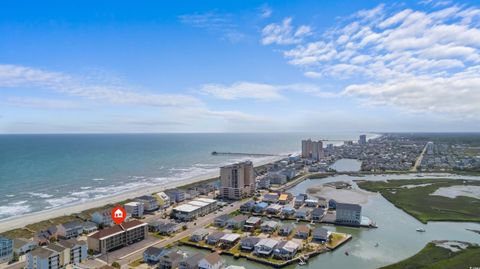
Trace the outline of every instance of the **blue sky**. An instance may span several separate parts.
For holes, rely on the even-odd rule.
[[[79,1],[74,4],[64,1],[5,1],[0,4],[0,133],[183,132],[322,131],[480,131],[480,2],[428,1],[417,2],[341,1],[140,1],[133,3],[118,1]]]

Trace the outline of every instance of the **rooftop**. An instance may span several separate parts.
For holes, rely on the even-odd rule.
[[[201,207],[197,206],[196,206],[188,204],[182,204],[182,205],[175,207],[174,210],[178,211],[185,212],[189,213],[199,209]]]

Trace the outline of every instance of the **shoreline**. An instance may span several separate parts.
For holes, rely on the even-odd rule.
[[[56,208],[34,212],[1,220],[0,221],[0,233],[23,228],[28,225],[55,218],[74,214],[91,209],[117,203],[143,195],[149,195],[153,193],[160,192],[169,189],[177,188],[215,179],[215,178],[219,177],[219,169],[217,172],[213,172],[206,174],[194,176],[191,178],[155,185],[147,188],[143,187],[139,189],[116,194],[109,196],[81,203],[67,205],[63,207]],[[253,161],[255,167],[257,167],[273,163],[284,158],[280,156],[275,156],[267,160]]]

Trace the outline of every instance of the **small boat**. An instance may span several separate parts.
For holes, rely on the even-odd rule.
[[[425,232],[427,231],[423,228],[417,228],[416,231],[419,232]]]
[[[375,245],[375,247],[378,247],[379,245],[378,241]]]
[[[302,266],[307,264],[305,261],[301,260],[300,260],[298,264]]]
[[[348,251],[345,251],[345,255],[348,256],[349,255]]]

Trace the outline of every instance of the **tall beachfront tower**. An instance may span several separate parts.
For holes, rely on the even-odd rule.
[[[220,194],[222,198],[237,200],[253,195],[255,188],[255,178],[253,164],[251,161],[247,161],[238,163],[221,167],[220,172],[221,181]]]
[[[323,142],[319,140],[320,141],[313,141],[310,139],[306,140],[302,140],[302,157],[305,158],[310,158],[318,161],[319,160],[325,157],[323,146]]]
[[[361,145],[366,145],[367,143],[366,136],[367,135],[363,134],[359,136],[359,141],[357,142]]]

